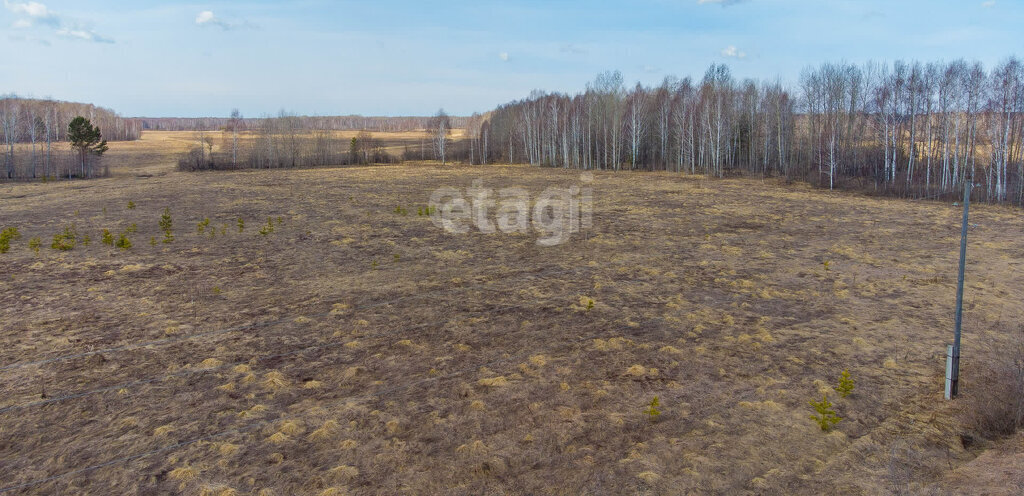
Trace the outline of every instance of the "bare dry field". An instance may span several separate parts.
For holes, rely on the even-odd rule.
[[[596,173],[594,227],[558,247],[538,247],[535,234],[449,234],[416,213],[437,187],[518,186],[533,192],[578,182],[578,172],[516,166],[442,167],[432,164],[327,169],[184,173],[174,171],[173,156],[191,142],[183,133],[146,133],[139,142],[111,144],[112,178],[85,181],[0,185],[0,227],[16,226],[22,235],[0,261],[0,492],[14,494],[880,494],[896,492],[1018,494],[1020,463],[985,460],[1020,460],[1021,440],[969,443],[955,404],[942,400],[945,345],[951,341],[961,209],[947,204],[871,198],[749,179],[712,180],[675,174]],[[963,390],[971,392],[973,370],[1024,322],[1024,215],[1017,209],[981,205],[973,210],[965,311]],[[826,434],[808,417],[821,394],[828,393],[843,420]],[[63,252],[49,248],[53,235],[71,225],[91,242]],[[100,243],[101,231],[127,232],[133,247],[123,250]],[[854,394],[841,399],[831,389],[845,368],[856,382]],[[174,218],[174,243],[163,243],[158,222],[166,207]],[[644,413],[656,395],[661,415]],[[27,247],[34,236],[43,240],[38,254]]]
[[[109,166],[112,177],[165,175],[175,170],[174,165],[182,154],[200,145],[200,133],[189,131],[145,131],[139,140],[109,143],[110,149],[104,156],[104,164]],[[421,147],[429,153],[432,145],[427,131],[408,131],[404,132],[369,132],[370,136],[380,143],[381,150],[399,159],[407,147],[417,153]],[[230,149],[232,137],[230,133],[215,131],[206,131],[203,136],[213,139],[213,152],[226,152]],[[31,145],[22,143],[14,146],[18,166],[24,169],[21,173],[26,174],[30,163]],[[343,144],[343,151],[347,151],[347,142],[358,135],[360,131],[331,131],[331,135]],[[259,136],[253,132],[242,132],[239,136],[239,146],[243,149]],[[68,143],[61,142],[52,144],[53,153],[62,157],[71,153]],[[453,141],[464,137],[465,129],[453,129],[450,136]],[[42,176],[42,155],[38,158],[37,173]],[[37,145],[37,153],[44,154],[45,145]]]

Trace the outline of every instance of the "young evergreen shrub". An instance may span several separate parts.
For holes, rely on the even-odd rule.
[[[77,240],[77,236],[74,225],[67,227],[60,233],[54,235],[51,247],[53,249],[61,251],[70,251],[76,246]]]
[[[127,236],[127,232],[120,234],[116,242],[115,241],[115,246],[120,249],[125,250],[132,248],[132,243]]]
[[[260,229],[259,234],[265,236],[266,236],[274,232],[274,224],[272,218],[268,218],[267,224]]]
[[[652,421],[661,414],[657,407],[660,406],[660,402],[658,396],[655,396],[650,403],[646,404],[648,408],[643,411],[643,413],[647,414]]]
[[[838,385],[833,389],[836,391],[844,398],[850,395],[854,389],[854,381],[849,374],[848,370],[844,370],[840,375]]]
[[[165,208],[163,213],[159,222],[159,227],[164,233],[163,243],[170,243],[174,241],[173,230],[173,223],[169,208]]]
[[[16,227],[8,227],[0,231],[0,253],[7,253],[10,248],[10,242],[19,239],[21,235]]]
[[[828,400],[827,395],[823,395],[823,399],[819,402],[813,401],[808,402],[813,406],[818,415],[812,415],[809,417],[818,424],[822,431],[828,431],[837,423],[842,420],[833,409],[833,404]]]
[[[101,242],[105,245],[112,246],[114,245],[114,238],[111,232],[107,229],[103,229],[102,234]]]
[[[32,237],[28,244],[29,248],[38,254],[41,246],[41,238],[37,237]]]

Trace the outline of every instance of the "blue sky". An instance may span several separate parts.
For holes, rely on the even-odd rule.
[[[275,114],[282,109],[306,115],[428,115],[440,108],[465,116],[527,95],[533,89],[576,93],[601,70],[620,69],[628,83],[655,84],[668,74],[700,78],[710,63],[728,63],[735,76],[795,81],[802,67],[828,61],[948,60],[963,57],[991,65],[1011,55],[1024,55],[1024,2],[1016,0],[838,1],[741,0],[547,1],[377,1],[209,2],[6,0],[0,12],[0,93],[89,102],[109,107],[126,116],[225,116],[236,106],[247,116]]]

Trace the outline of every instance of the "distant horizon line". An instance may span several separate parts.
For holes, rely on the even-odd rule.
[[[82,105],[90,105],[100,109],[104,109],[112,112],[122,119],[231,119],[230,115],[226,116],[129,116],[120,114],[116,108],[88,101],[81,101],[57,98],[50,96],[45,97],[23,96],[13,92],[0,93],[0,101],[10,99],[15,100],[63,103]],[[326,118],[349,117],[384,119],[385,118],[432,118],[437,114],[425,115],[406,114],[384,115],[368,115],[356,113],[346,114],[332,114],[314,115],[307,114],[289,113],[288,117],[311,118]],[[257,117],[240,117],[244,120],[255,120],[280,117],[280,112],[287,112],[282,109],[277,115],[268,115]],[[446,115],[453,118],[470,118],[472,114],[467,115],[453,114],[446,111]],[[492,110],[481,112],[475,112],[482,115]]]

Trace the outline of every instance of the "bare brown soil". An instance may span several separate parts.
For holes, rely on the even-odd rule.
[[[140,142],[112,144],[113,178],[59,183],[0,185],[0,227],[17,226],[22,235],[0,259],[0,489],[15,494],[634,494],[879,494],[899,490],[938,491],[988,446],[983,442],[964,448],[954,406],[942,400],[945,343],[951,340],[960,210],[950,204],[868,198],[746,179],[711,180],[674,174],[596,173],[594,228],[555,248],[537,246],[536,235],[448,234],[416,213],[437,186],[467,187],[477,177],[494,187],[521,186],[536,194],[548,186],[574,184],[578,173],[525,167],[442,167],[430,164],[329,169],[175,173],[172,152],[189,138],[147,133]],[[973,352],[1002,338],[1023,319],[1024,218],[1019,210],[983,205],[973,210],[965,320],[963,388],[970,392]],[[810,420],[810,402],[828,392],[843,420],[826,434]],[[71,224],[91,241],[64,253],[49,248],[52,236]],[[124,251],[100,243],[103,228],[119,234],[134,224],[133,247]],[[853,395],[841,399],[831,389],[843,368],[857,381]],[[173,214],[175,241],[162,244],[158,221],[165,207]],[[656,395],[661,414],[653,418],[643,412]],[[38,255],[26,246],[33,236],[43,240]],[[260,235],[269,218],[275,230]],[[211,219],[201,235],[196,224]]]

